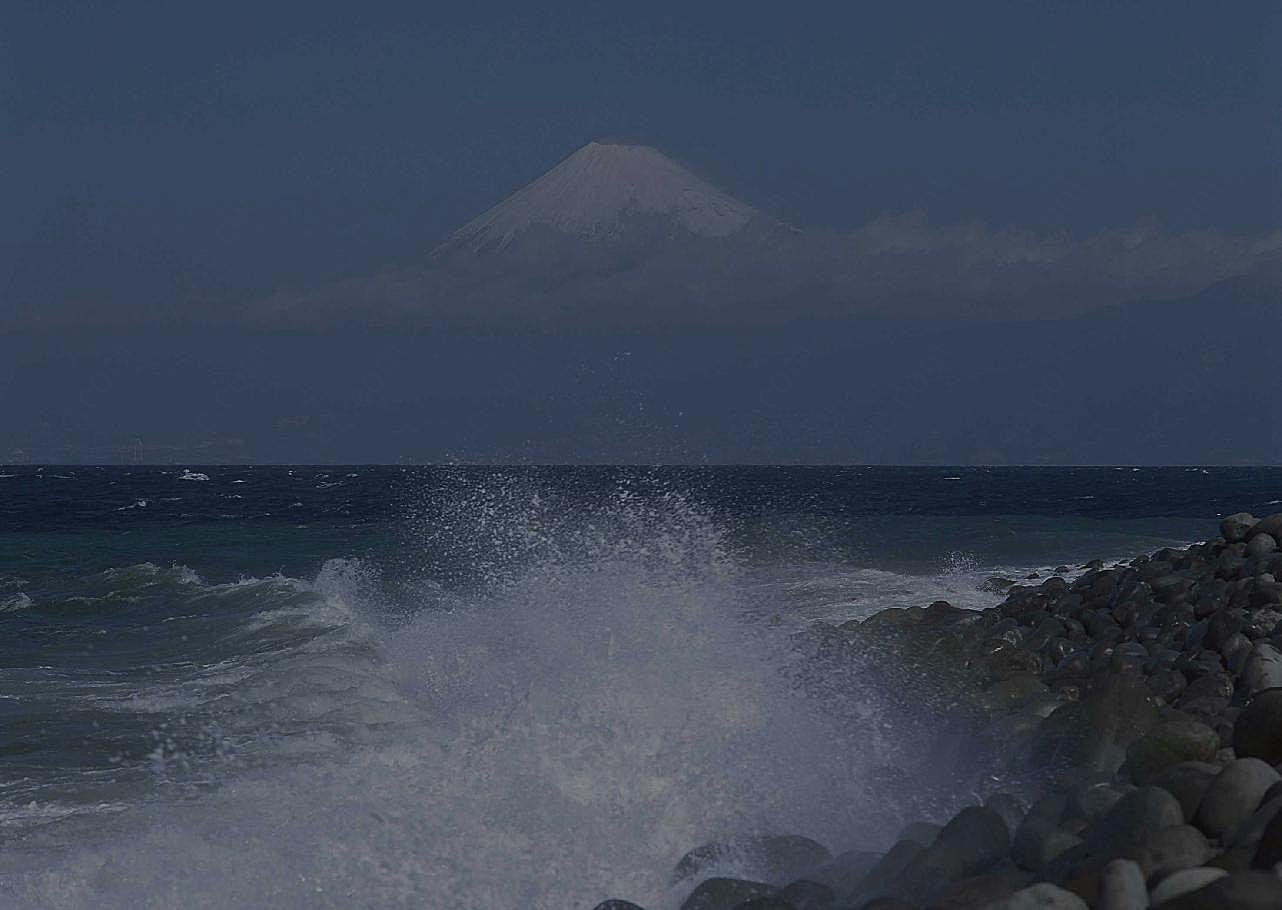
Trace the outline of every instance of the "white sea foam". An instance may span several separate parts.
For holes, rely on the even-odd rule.
[[[726,556],[714,528],[675,497],[650,510],[620,496],[621,508],[590,514],[569,531],[472,512],[490,536],[523,547],[521,559],[491,561],[491,582],[455,597],[452,609],[423,610],[388,627],[368,606],[378,589],[359,562],[331,562],[310,585],[279,577],[211,587],[202,596],[314,594],[247,619],[241,635],[304,619],[330,628],[301,647],[219,669],[216,681],[193,678],[166,693],[192,699],[238,759],[212,768],[221,785],[197,799],[156,799],[75,832],[65,849],[52,854],[12,847],[0,854],[0,890],[16,907],[292,907],[565,908],[620,895],[654,908],[677,906],[684,894],[670,889],[667,875],[684,850],[714,837],[761,830],[807,833],[837,849],[882,844],[902,820],[889,792],[869,802],[864,771],[888,750],[860,719],[876,709],[873,692],[850,692],[840,705],[814,699],[794,686],[786,630],[756,621],[775,595]],[[157,738],[153,772],[167,787],[187,773],[189,747],[172,730]],[[469,504],[511,500],[508,492],[475,496]]]

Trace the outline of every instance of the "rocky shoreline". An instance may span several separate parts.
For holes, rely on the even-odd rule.
[[[792,834],[697,847],[679,862],[672,882],[690,888],[681,910],[1087,910],[1261,910],[1282,906],[1282,514],[1259,519],[1243,513],[1222,520],[1219,537],[1182,549],[1166,549],[1117,565],[1089,564],[1071,581],[1060,573],[1031,585],[992,579],[1008,592],[1002,605],[977,613],[938,602],[927,607],[889,610],[841,627],[819,624],[803,635],[805,646],[862,654],[874,647],[915,670],[971,690],[967,697],[1003,764],[1038,782],[1031,793],[994,792],[942,824],[909,823],[886,853],[854,851],[834,856],[821,844]],[[713,875],[731,859],[757,872],[752,880]],[[641,910],[617,899],[595,910]]]

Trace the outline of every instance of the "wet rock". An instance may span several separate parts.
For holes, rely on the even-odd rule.
[[[971,875],[980,872],[1008,855],[1010,848],[1010,834],[1006,823],[1000,815],[991,809],[982,807],[969,807],[964,809],[943,827],[931,848],[937,851],[944,851],[957,861],[961,875]]]
[[[1265,792],[1282,778],[1271,766],[1256,758],[1244,758],[1231,762],[1210,785],[1199,807],[1195,821],[1198,826],[1211,837],[1223,838],[1234,832],[1251,814],[1258,807]]]
[[[1153,785],[1161,787],[1171,793],[1180,804],[1185,822],[1192,822],[1205,793],[1222,769],[1218,765],[1208,762],[1185,762],[1167,769],[1155,778]]]
[[[1276,812],[1262,829],[1256,848],[1253,854],[1251,864],[1254,868],[1265,869],[1273,869],[1275,865],[1282,862],[1282,812]]]
[[[1032,876],[1017,869],[1006,869],[970,877],[951,884],[930,905],[931,910],[968,910],[989,906],[993,903],[1009,896],[1030,884]]]
[[[780,883],[801,878],[810,870],[832,860],[832,856],[826,847],[811,839],[800,835],[764,835],[706,844],[688,852],[678,863],[672,875],[672,881],[676,883],[695,877],[708,870],[723,866],[734,866],[748,869],[765,880]]]
[[[1224,843],[1232,847],[1250,848],[1253,855],[1257,846],[1274,817],[1282,810],[1282,797],[1269,795],[1276,792],[1281,785],[1275,785],[1265,794],[1260,804],[1244,822],[1230,835],[1224,839]]]
[[[1221,878],[1227,877],[1229,873],[1223,869],[1215,867],[1197,867],[1172,874],[1157,884],[1152,890],[1150,896],[1151,904],[1156,907],[1186,894],[1192,893]]]
[[[991,905],[987,910],[1089,910],[1087,903],[1071,891],[1046,882],[1040,882],[1019,891],[1007,898]]]
[[[1148,688],[1152,694],[1167,703],[1174,703],[1187,687],[1187,680],[1182,672],[1171,669],[1154,672],[1148,677]]]
[[[891,848],[868,872],[859,884],[857,891],[870,896],[885,894],[890,885],[900,877],[906,869],[926,848],[912,841],[902,840],[894,844]]]
[[[1220,746],[1218,733],[1203,723],[1189,719],[1177,719],[1161,723],[1132,744],[1128,749],[1126,762],[1123,769],[1137,785],[1145,786],[1152,783],[1170,767],[1186,762],[1210,762]]]
[[[984,803],[984,807],[996,813],[1005,823],[1008,831],[1012,836],[1022,821],[1026,812],[1026,807],[1017,797],[1006,793],[997,793],[987,798]]]
[[[882,860],[882,855],[871,851],[847,851],[835,857],[829,862],[817,867],[807,874],[807,879],[820,883],[832,889],[839,898],[845,901],[853,897],[874,867]],[[900,869],[895,869],[889,878],[899,873]]]
[[[729,878],[715,877],[701,882],[681,905],[681,910],[730,910],[749,900],[769,896],[774,889],[766,883]]]
[[[1263,518],[1252,527],[1248,535],[1252,537],[1259,534],[1269,534],[1276,539],[1282,539],[1282,512],[1277,513],[1273,513]]]
[[[1091,784],[1084,784],[1075,788],[1070,792],[1065,811],[1068,816],[1089,820],[1108,812],[1130,788],[1123,789],[1105,781]]]
[[[1274,644],[1262,641],[1255,644],[1242,669],[1240,684],[1250,696],[1267,689],[1282,687],[1282,654]]]
[[[1145,910],[1148,905],[1148,895],[1145,876],[1139,865],[1133,861],[1124,859],[1110,861],[1104,868],[1099,887],[1099,899],[1096,905],[1097,910]]]
[[[1243,512],[1231,515],[1223,519],[1220,524],[1220,534],[1227,543],[1236,543],[1245,541],[1249,532],[1253,530],[1259,522],[1256,518],[1248,513]]]
[[[897,898],[885,897],[879,897],[860,905],[859,910],[918,910],[918,908],[906,901]]]
[[[1276,910],[1282,906],[1282,880],[1271,873],[1248,871],[1234,873],[1221,877],[1201,888],[1161,904],[1162,910]],[[1152,906],[1160,906],[1155,899]]]
[[[1035,802],[1016,829],[1012,840],[1011,853],[1013,859],[1021,868],[1035,872],[1040,870],[1065,849],[1081,842],[1078,838],[1069,836],[1074,843],[1065,844],[1061,842],[1051,846],[1047,841],[1059,832],[1059,824],[1066,808],[1067,797],[1060,794],[1051,794]]]
[[[1143,844],[1148,860],[1146,867],[1147,876],[1156,880],[1174,872],[1203,865],[1212,856],[1213,850],[1204,834],[1194,826],[1185,824],[1173,826],[1154,833]]]
[[[914,822],[905,826],[896,840],[910,840],[925,847],[933,843],[942,829],[941,825],[928,822]]]
[[[1080,701],[1064,704],[1047,717],[1040,726],[1031,747],[1032,758],[1035,763],[1045,765],[1065,763],[1075,767],[1112,774],[1125,762],[1127,747],[1159,722],[1158,709],[1149,702],[1147,686],[1141,677],[1111,675],[1103,679],[1093,680]]]
[[[1271,535],[1261,533],[1251,538],[1247,543],[1245,554],[1248,559],[1266,557],[1278,550],[1277,542]]]
[[[788,885],[776,893],[775,897],[799,910],[826,910],[836,904],[836,895],[834,889],[822,883],[808,880],[799,880]]]
[[[1137,846],[1162,829],[1183,823],[1183,811],[1179,803],[1171,793],[1159,787],[1148,786],[1139,788],[1121,799],[1111,810],[1091,827],[1087,839],[1087,845],[1093,855],[1109,858],[1119,855],[1124,849]]]
[[[792,903],[775,896],[767,896],[769,897],[755,898],[735,905],[731,910],[799,910]]]
[[[593,910],[644,910],[640,906],[629,901],[616,899],[609,899],[597,905]]]

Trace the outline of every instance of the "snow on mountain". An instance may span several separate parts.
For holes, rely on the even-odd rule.
[[[528,185],[459,229],[444,246],[503,250],[522,232],[537,225],[550,227],[569,235],[596,240],[618,235],[628,217],[652,215],[671,219],[693,235],[714,238],[737,234],[757,213],[753,208],[715,188],[651,147],[591,142]]]

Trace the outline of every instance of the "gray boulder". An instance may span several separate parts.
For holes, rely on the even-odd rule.
[[[812,869],[832,860],[832,854],[822,844],[801,835],[761,835],[705,844],[690,851],[681,858],[673,872],[672,880],[675,884],[717,869],[733,869],[737,872],[743,871],[767,881],[780,884],[801,878]]]
[[[1255,695],[1237,718],[1234,725],[1233,746],[1236,756],[1257,758],[1273,766],[1282,761],[1282,687],[1262,691]]]
[[[928,822],[913,822],[904,827],[897,840],[909,840],[922,845],[924,847],[932,844],[942,829],[941,825]]]
[[[1041,882],[1023,889],[1003,900],[990,905],[986,910],[1090,910],[1086,902],[1072,892],[1046,882]]]
[[[1265,792],[1282,778],[1271,766],[1256,758],[1243,758],[1230,762],[1210,785],[1199,807],[1195,821],[1199,828],[1212,838],[1222,839],[1233,833],[1257,808]]]
[[[1143,845],[1147,855],[1146,871],[1149,877],[1156,880],[1175,872],[1203,865],[1214,852],[1204,834],[1194,826],[1185,824],[1163,829],[1150,836]]]
[[[1173,794],[1180,804],[1186,822],[1192,821],[1206,791],[1220,772],[1220,766],[1208,762],[1186,762],[1168,768],[1153,781],[1153,785],[1158,786]]]
[[[1258,535],[1267,534],[1274,538],[1277,542],[1282,543],[1282,513],[1274,513],[1262,519],[1250,529],[1249,536],[1253,538]]]
[[[768,896],[775,890],[766,883],[729,878],[715,877],[701,882],[681,905],[681,910],[730,910],[749,900]]]
[[[1184,823],[1183,810],[1174,796],[1166,790],[1155,786],[1146,786],[1138,789],[1125,796],[1104,816],[1093,825],[1087,837],[1087,845],[1093,855],[1108,858],[1117,856],[1125,849],[1138,846],[1159,830]]]
[[[877,861],[860,882],[857,891],[865,896],[875,896],[888,893],[889,886],[900,877],[909,865],[925,848],[913,841],[901,840],[894,844],[888,852]]]
[[[997,793],[987,798],[984,803],[984,807],[998,814],[1006,824],[1008,832],[1012,834],[1018,827],[1027,811],[1025,805],[1016,797],[1007,793]]]
[[[1246,540],[1249,532],[1258,524],[1258,520],[1248,513],[1243,512],[1231,515],[1223,519],[1220,524],[1220,533],[1227,543],[1238,543]]]
[[[1170,767],[1186,762],[1210,762],[1219,749],[1219,736],[1214,730],[1201,722],[1190,719],[1176,719],[1163,722],[1130,745],[1124,769],[1137,785],[1144,786],[1152,783]]]
[[[1244,665],[1240,677],[1240,686],[1246,689],[1248,695],[1253,695],[1266,689],[1282,687],[1282,653],[1272,643],[1261,641],[1255,644]]]
[[[1247,542],[1245,554],[1248,559],[1266,557],[1278,550],[1278,544],[1274,537],[1266,533],[1258,533]]]
[[[1274,866],[1282,861],[1282,812],[1276,812],[1263,828],[1260,834],[1251,864],[1254,868],[1271,870]]]
[[[1148,906],[1148,895],[1145,876],[1139,865],[1133,861],[1124,859],[1116,859],[1106,865],[1101,877],[1099,895],[1095,910],[1145,910]]]
[[[957,865],[960,875],[971,875],[985,871],[992,865],[1008,856],[1010,848],[1010,834],[1006,823],[1000,815],[992,809],[981,807],[969,807],[964,809],[943,827],[930,849],[946,853]]]
[[[1226,870],[1216,867],[1199,867],[1174,873],[1161,881],[1152,890],[1150,896],[1151,904],[1155,907],[1160,906],[1180,896],[1194,892],[1219,879],[1225,877],[1229,874]]]
[[[853,898],[868,875],[882,858],[881,854],[868,851],[848,851],[838,855],[832,860],[807,873],[807,879],[824,885],[832,889],[838,897],[845,901]],[[898,874],[899,869],[895,869],[893,874]]]
[[[1269,794],[1277,794],[1281,785],[1274,785],[1262,798],[1261,803],[1247,819],[1223,842],[1231,847],[1249,847],[1253,850],[1262,838],[1267,827],[1282,809],[1282,796]]]
[[[1282,880],[1272,873],[1253,871],[1244,871],[1222,876],[1207,885],[1161,904],[1162,910],[1276,910],[1282,906]]]
[[[788,885],[775,894],[774,898],[798,910],[827,910],[836,904],[836,896],[834,890],[826,885],[818,882],[807,880],[799,880]]]
[[[930,905],[933,910],[969,910],[973,908],[987,907],[1029,885],[1032,879],[1031,874],[1012,868],[1008,868],[970,877],[949,885]]]

